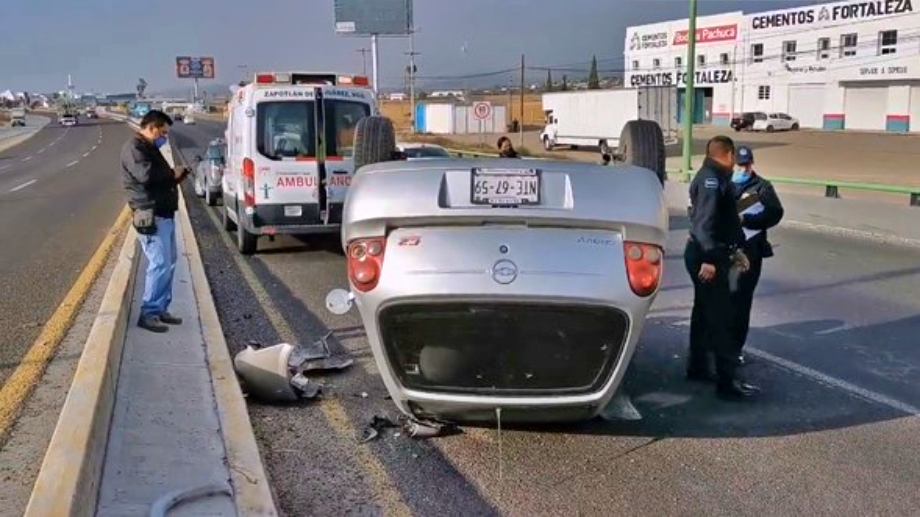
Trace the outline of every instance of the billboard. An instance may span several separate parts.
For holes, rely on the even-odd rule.
[[[412,0],[334,0],[335,20],[335,29],[337,34],[348,35],[365,36],[374,34],[381,35],[408,35],[412,27]]]
[[[178,78],[190,78],[215,79],[215,65],[213,57],[195,57],[181,56],[176,58],[176,69]]]

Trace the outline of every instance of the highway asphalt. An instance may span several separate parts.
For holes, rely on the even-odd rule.
[[[98,120],[82,120],[80,125],[66,129],[52,122],[27,141],[0,153],[0,291],[0,385],[4,382],[34,341],[48,317],[53,313],[111,226],[125,202],[119,172],[119,154],[122,143],[132,134],[125,124]]]
[[[235,353],[252,340],[268,345],[284,340],[310,344],[331,329],[333,348],[353,354],[357,363],[345,373],[315,378],[327,384],[322,401],[276,406],[251,401],[248,407],[281,510],[293,515],[342,513],[491,514],[785,515],[810,513],[824,515],[913,514],[920,506],[920,439],[920,296],[920,250],[879,244],[781,226],[771,234],[778,256],[767,261],[757,299],[745,375],[766,390],[758,400],[744,405],[716,400],[710,386],[687,383],[683,378],[692,289],[681,258],[687,222],[677,210],[672,216],[664,286],[656,301],[625,385],[643,419],[637,422],[597,420],[573,425],[516,427],[499,433],[492,427],[466,428],[460,435],[418,442],[387,429],[380,439],[363,445],[356,438],[372,417],[397,415],[376,372],[357,312],[335,317],[324,310],[322,301],[330,288],[346,287],[345,266],[337,236],[314,238],[279,237],[275,242],[260,242],[260,254],[244,259],[232,247],[232,236],[218,227],[219,212],[194,199],[189,185],[184,189],[228,344]],[[173,127],[174,140],[190,158],[222,130],[217,123],[200,122],[196,127]]]

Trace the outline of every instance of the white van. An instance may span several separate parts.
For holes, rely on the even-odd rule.
[[[230,102],[227,132],[227,165],[222,183],[224,204],[223,218],[225,230],[237,230],[238,249],[245,254],[255,253],[260,235],[293,234],[308,234],[339,231],[345,197],[354,172],[352,153],[354,129],[361,118],[377,114],[375,98],[366,78],[322,73],[258,73],[253,82],[235,91]]]

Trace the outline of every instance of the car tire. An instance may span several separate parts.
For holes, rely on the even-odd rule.
[[[237,244],[239,252],[244,255],[252,255],[257,251],[258,235],[253,234],[246,230],[243,224],[237,224]],[[238,219],[241,223],[243,218],[241,213],[238,211]]]
[[[770,133],[774,132],[775,128],[773,127],[775,126],[769,125],[766,127],[766,131],[769,133]]]
[[[598,145],[599,149],[601,155],[608,154],[610,154],[611,149],[606,140],[601,140]],[[575,146],[573,146],[573,150],[574,149],[578,148]]]
[[[800,124],[796,123],[792,125],[791,130],[795,131],[799,130],[799,125]]]
[[[216,205],[216,194],[211,193],[211,189],[206,187],[205,190],[205,201],[208,206],[212,206],[212,207]]]
[[[550,140],[549,136],[544,136],[543,139],[543,147],[545,151],[549,152],[553,150],[553,145]]]
[[[649,120],[631,120],[625,125],[621,133],[618,153],[626,164],[644,168],[650,170],[655,173],[662,185],[666,179],[665,164],[665,148],[663,134],[661,129],[657,122]]]
[[[364,166],[382,162],[391,161],[396,150],[395,130],[392,121],[388,118],[380,116],[369,116],[360,120],[356,126],[354,135],[353,150],[354,167],[355,171]]]
[[[230,232],[236,230],[237,226],[235,222],[230,218],[229,213],[229,209],[225,204],[222,211],[222,225],[224,230]]]

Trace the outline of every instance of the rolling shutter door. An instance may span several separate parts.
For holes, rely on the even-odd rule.
[[[845,129],[875,130],[882,131],[886,130],[886,124],[888,89],[885,85],[875,87],[847,87],[845,93]]]
[[[824,101],[824,84],[803,84],[801,85],[790,85],[789,94],[789,103],[788,114],[793,117],[799,119],[801,127],[808,128],[823,128]]]

